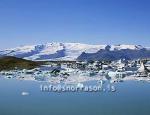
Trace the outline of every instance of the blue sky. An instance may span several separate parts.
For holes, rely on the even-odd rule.
[[[23,45],[32,44],[36,44],[50,42],[77,42],[93,44],[140,44],[144,46],[150,46],[150,0],[0,0],[0,49],[8,48]]]

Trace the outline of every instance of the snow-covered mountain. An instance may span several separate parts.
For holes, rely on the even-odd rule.
[[[104,49],[104,50],[109,48],[110,51],[122,50],[125,49],[136,50],[140,50],[145,48],[139,45],[104,45],[93,45],[78,43],[47,43],[45,44],[36,45],[26,46],[22,46],[14,48],[4,50],[0,51],[0,56],[13,56],[22,58],[30,60],[76,60],[83,52],[86,53],[95,53],[99,51],[100,50]]]

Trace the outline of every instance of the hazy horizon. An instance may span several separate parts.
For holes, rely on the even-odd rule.
[[[31,44],[26,44],[20,45],[13,47],[9,47],[1,49],[0,50],[2,50],[14,48],[18,47],[27,46],[40,45],[44,45],[48,43],[78,43],[82,44],[94,45],[139,45],[141,44],[95,44],[91,43],[91,44],[90,43],[76,42],[44,42],[42,43],[33,44],[29,43]],[[140,45],[144,47],[150,48],[149,47],[149,46]]]

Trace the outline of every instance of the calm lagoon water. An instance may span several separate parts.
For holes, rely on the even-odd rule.
[[[22,81],[11,79],[6,79],[0,78],[0,115],[150,115],[150,83],[143,82],[131,81],[119,83],[116,84],[117,91],[115,92],[109,92],[85,93],[81,92],[75,93],[68,92],[60,93],[45,92],[41,92],[40,87],[41,83],[40,82],[28,81]],[[23,96],[20,94],[24,91],[31,93],[27,96]]]

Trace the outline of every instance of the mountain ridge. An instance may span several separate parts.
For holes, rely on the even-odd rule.
[[[80,58],[78,57],[81,57],[83,53],[96,55],[96,53],[102,50],[116,51],[127,50],[132,50],[137,51],[145,49],[145,50],[149,50],[149,48],[144,47],[140,45],[127,45],[123,44],[117,45],[94,45],[79,43],[67,43],[54,42],[50,43],[34,45],[30,45],[22,46],[14,48],[7,49],[5,50],[1,50],[0,52],[0,56],[13,56],[26,59],[29,60],[76,60]],[[110,53],[109,51],[108,53]],[[99,54],[100,56],[100,53]]]

